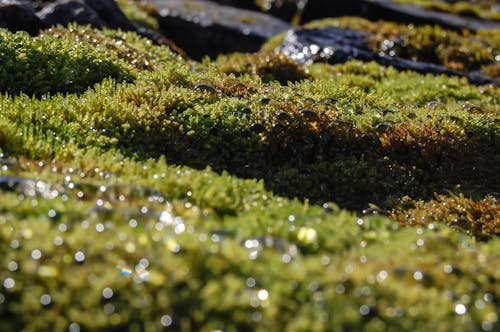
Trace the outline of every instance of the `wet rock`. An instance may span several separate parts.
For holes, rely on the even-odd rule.
[[[393,57],[383,54],[376,54],[370,48],[367,42],[367,37],[366,33],[343,28],[331,27],[327,27],[319,29],[295,29],[289,30],[279,49],[284,55],[293,59],[300,63],[326,62],[332,64],[345,62],[351,59],[355,59],[363,61],[375,61],[386,66],[391,66],[399,70],[410,70],[423,73],[454,75],[467,77],[472,84],[484,84],[491,83],[500,84],[500,80],[479,74],[470,72],[464,72],[453,70],[444,66],[431,63],[413,61],[401,58]]]
[[[0,28],[5,28],[11,31],[25,31],[32,35],[36,35],[40,29],[43,29],[46,25],[37,17],[33,8],[27,3],[16,1],[4,1],[0,3]]]
[[[288,21],[292,21],[294,17],[299,11],[299,6],[308,1],[300,0],[268,0],[264,1],[246,0],[209,0],[217,3],[224,5],[247,9],[257,11],[262,11],[267,13],[271,15],[282,19]]]
[[[195,59],[199,59],[206,55],[213,57],[221,53],[228,53],[237,51],[246,52],[256,52],[268,38],[289,28],[290,24],[263,14],[248,10],[219,5],[208,1],[182,0],[157,0],[152,2],[158,7],[157,17],[162,33],[171,39],[190,56]]]
[[[444,27],[458,30],[467,29],[474,31],[482,29],[500,29],[500,22],[469,17],[465,17],[447,13],[434,11],[411,5],[397,3],[393,1],[381,0],[363,0],[337,1],[333,7],[330,0],[308,0],[302,15],[302,22],[307,22],[312,20],[326,17],[353,16],[360,16],[374,20],[388,20],[397,22],[419,24],[438,24]]]
[[[72,22],[75,22],[81,25],[88,24],[97,28],[102,28],[107,26],[104,20],[101,19],[97,12],[87,5],[83,1],[73,0],[63,0],[51,3],[44,7],[38,14],[39,18],[48,25],[51,26],[59,24],[66,25]]]
[[[0,2],[0,27],[15,31],[23,30],[28,32],[32,35],[36,35],[41,30],[58,24],[65,25],[74,22],[83,25],[90,25],[96,28],[110,28],[136,32],[142,36],[150,39],[157,44],[168,44],[174,46],[168,39],[152,30],[137,26],[136,24],[129,20],[113,0],[68,0],[46,1],[10,0],[5,0]]]

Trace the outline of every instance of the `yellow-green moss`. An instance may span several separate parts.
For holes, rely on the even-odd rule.
[[[119,81],[132,81],[133,75],[119,63],[117,58],[108,53],[93,47],[86,43],[74,43],[73,41],[44,37],[31,38],[27,33],[19,32],[14,34],[2,29],[0,33],[0,56],[2,60],[0,64],[0,91],[15,95],[22,93],[40,96],[46,93],[63,93],[72,92],[81,93],[91,86],[107,77],[112,77]]]
[[[499,87],[469,85],[464,79],[400,72],[371,63],[351,62],[334,66],[319,64],[310,66],[307,78],[284,86],[259,70],[221,72],[221,62],[194,63],[181,59],[165,47],[157,47],[133,34],[75,27],[53,29],[32,40],[25,35],[5,34],[30,46],[41,40],[61,46],[60,53],[75,49],[94,49],[99,59],[113,59],[119,68],[133,75],[133,81],[122,82],[106,76],[79,93],[32,95],[2,93],[0,102],[0,330],[136,330],[159,331],[166,327],[179,331],[312,330],[494,330],[498,327],[495,302],[500,295],[496,286],[499,242],[494,225],[481,234],[476,228],[457,227],[445,219],[450,215],[463,216],[460,206],[465,205],[467,218],[488,219],[488,225],[499,224],[491,196],[484,206],[477,202],[498,188],[500,140],[498,122],[500,99]],[[238,56],[246,68],[257,68],[264,55]],[[436,209],[429,200],[444,189],[459,193],[436,198],[445,204]],[[432,222],[421,223],[414,220],[422,213],[432,213]],[[378,204],[364,211],[346,211],[345,206],[361,210],[371,203]],[[295,74],[306,70],[291,64]],[[9,71],[18,64],[11,62],[3,69]],[[37,62],[30,52],[27,61]],[[280,66],[280,55],[273,55]]]

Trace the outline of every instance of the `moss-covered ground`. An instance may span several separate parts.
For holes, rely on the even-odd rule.
[[[395,0],[395,2],[414,5],[432,10],[452,13],[457,15],[494,20],[500,20],[500,10],[498,7],[498,1],[494,0],[474,0],[470,1],[442,0]]]
[[[253,55],[236,54],[198,63],[183,59],[164,46],[155,46],[135,34],[73,26],[48,30],[34,38],[22,33],[0,32],[0,151],[0,331],[108,331],[112,330],[153,331],[165,329],[188,331],[278,331],[380,330],[493,331],[498,328],[500,221],[498,194],[500,186],[500,89],[496,86],[472,86],[464,79],[396,71],[373,63],[350,62],[333,66],[321,63],[302,68],[279,55],[265,51]]]

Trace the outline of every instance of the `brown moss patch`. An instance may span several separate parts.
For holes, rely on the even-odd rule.
[[[299,65],[293,60],[288,58],[283,55],[272,52],[265,52],[256,54],[236,54],[220,56],[217,58],[216,63],[219,69],[222,73],[241,75],[247,74],[261,78],[263,82],[277,81],[284,86],[289,82],[295,82],[309,78],[309,74],[305,67]]]
[[[480,240],[486,240],[500,235],[500,206],[496,197],[489,195],[479,201],[472,200],[461,195],[440,195],[436,194],[434,200],[428,201],[420,201],[412,202],[407,199],[401,207],[397,208],[392,211],[392,218],[405,225],[417,225],[428,226],[433,223],[444,223],[450,225],[459,230],[475,237]],[[405,205],[410,208],[404,208]]]

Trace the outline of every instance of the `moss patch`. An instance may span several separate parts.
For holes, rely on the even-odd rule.
[[[0,55],[2,59],[0,65],[0,90],[14,95],[21,93],[40,96],[46,93],[66,93],[70,92],[81,93],[91,86],[107,77],[111,77],[119,81],[131,81],[133,77],[131,73],[117,63],[116,58],[107,53],[83,43],[75,43],[70,40],[62,40],[44,37],[32,38],[27,33],[19,33],[13,34],[4,30],[0,30]]]
[[[219,61],[189,62],[130,33],[75,27],[51,29],[35,39],[6,33],[6,39],[19,39],[27,46],[43,40],[50,45],[62,45],[61,54],[74,48],[92,49],[100,59],[110,59],[134,80],[129,82],[107,77],[77,93],[37,95],[3,93],[0,97],[0,283],[0,330],[160,330],[167,327],[177,330],[326,330],[331,329],[402,330],[495,329],[497,325],[498,214],[495,197],[487,195],[497,191],[500,160],[499,87],[473,86],[461,79],[396,71],[376,64],[353,61],[340,65],[315,64],[305,69],[282,59],[279,55],[232,55],[228,69]],[[34,54],[27,52],[27,61],[37,63]],[[299,73],[307,79],[290,79]],[[5,71],[18,65],[11,61]]]

